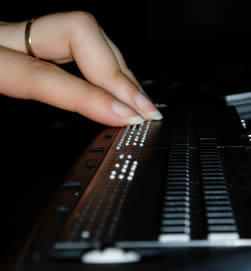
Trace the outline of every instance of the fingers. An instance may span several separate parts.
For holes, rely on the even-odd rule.
[[[73,60],[71,53],[71,50],[69,46],[70,34],[71,33],[69,23],[69,13],[56,13],[49,15],[40,17],[35,20],[30,29],[30,34],[32,51],[35,53],[36,57],[43,59],[48,60],[59,63],[64,63],[69,62]],[[25,30],[27,21],[22,22],[12,23],[0,22],[0,46],[16,50],[27,54],[27,51],[25,43]]]
[[[139,91],[139,85],[136,79],[129,75],[129,71],[120,52],[110,42],[110,46],[101,31],[99,26],[92,16],[84,16],[81,12],[75,20],[75,26],[73,29],[71,39],[71,47],[73,56],[85,77],[94,84],[105,89],[122,101],[131,107],[146,119],[161,119],[162,116],[157,109],[146,96]],[[123,70],[128,72],[125,74]]]
[[[20,98],[37,100],[60,108],[79,113],[95,121],[111,126],[122,126],[130,124],[136,124],[144,121],[137,113],[110,94],[98,87],[96,87],[87,82],[68,73],[53,64],[39,60],[6,48],[0,46],[0,90],[3,94],[14,97]]]
[[[133,73],[128,67],[126,63],[122,54],[118,48],[110,39],[106,34],[102,28],[100,28],[105,40],[108,44],[117,60],[121,70],[138,88],[140,92],[150,100],[152,99],[147,95]]]
[[[41,17],[36,20],[31,28],[32,49],[35,55],[40,58],[53,61],[57,63],[63,63],[71,61],[74,58],[83,74],[88,81],[97,87],[107,91],[123,103],[128,105],[134,113],[141,115],[145,119],[161,119],[162,115],[160,113],[147,97],[139,91],[140,86],[134,75],[128,68],[121,53],[100,28],[95,19],[90,14],[83,12],[71,12],[69,13],[59,13]],[[18,24],[9,24],[7,33],[3,31],[0,24],[0,45],[2,45],[22,52],[26,51],[24,40],[24,33],[26,22]],[[4,32],[8,42],[2,40],[1,35]],[[12,38],[8,40],[8,31]],[[18,37],[16,41],[14,37]]]
[[[138,81],[134,75],[129,69],[126,63],[122,54],[118,48],[110,39],[106,34],[102,28],[100,28],[101,32],[103,35],[106,42],[107,42],[111,49],[114,55],[115,56],[118,63],[122,72],[138,87],[139,90],[141,87],[140,83]]]
[[[7,23],[1,22],[0,25],[0,46],[2,46],[19,51],[25,53],[26,53],[26,49],[24,39],[24,34],[26,22],[16,23]]]

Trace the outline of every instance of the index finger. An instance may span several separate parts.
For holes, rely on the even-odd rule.
[[[121,126],[142,123],[143,119],[134,111],[113,96],[102,89],[94,86],[87,82],[65,71],[54,64],[39,60],[10,49],[5,48],[0,46],[0,92],[6,95],[18,98],[37,100],[63,109],[79,113],[95,121],[111,126]]]
[[[139,86],[131,77],[126,75],[120,65],[123,61],[117,58],[112,49],[107,42],[100,28],[95,19],[91,16],[80,13],[76,19],[75,26],[71,38],[71,47],[73,56],[85,77],[92,83],[105,89],[139,113],[146,119],[160,119],[163,117],[152,102],[144,95],[139,90]],[[125,61],[124,63],[124,70],[125,68]]]

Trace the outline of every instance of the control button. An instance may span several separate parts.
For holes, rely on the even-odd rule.
[[[87,150],[90,152],[104,152],[104,147],[91,147]]]
[[[82,188],[82,186],[83,186],[81,182],[73,181],[71,182],[67,182],[63,184],[63,187],[66,188]]]
[[[59,206],[58,208],[57,206],[56,212],[60,214],[65,214],[69,212],[69,208],[68,208],[64,206]]]
[[[96,163],[91,161],[88,161],[86,167],[90,169],[91,168],[95,168],[96,167]]]
[[[108,134],[103,137],[106,139],[111,139],[112,137],[112,135]]]

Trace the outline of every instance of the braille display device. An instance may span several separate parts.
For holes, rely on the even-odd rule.
[[[101,263],[129,263],[143,261],[146,257],[164,255],[167,248],[243,247],[251,245],[251,221],[250,217],[251,195],[251,166],[250,162],[251,148],[251,121],[248,114],[239,109],[246,104],[241,102],[242,96],[233,95],[223,99],[181,104],[172,103],[160,106],[164,119],[160,121],[146,121],[142,124],[120,128],[106,128],[93,140],[77,161],[56,192],[30,237],[19,263],[20,270],[43,270],[41,266],[53,266],[59,264],[69,265],[74,262],[82,266]]]

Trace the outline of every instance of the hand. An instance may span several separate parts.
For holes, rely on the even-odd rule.
[[[32,24],[30,35],[32,40],[31,45],[33,52],[37,58],[27,55],[24,34],[27,21],[19,23],[0,23],[0,93],[17,98],[37,100],[60,108],[79,113],[95,121],[112,126],[122,126],[141,122],[145,119],[162,119],[161,114],[146,96],[142,94],[140,85],[133,74],[128,68],[119,50],[107,36],[90,13],[75,11],[74,12],[58,13],[40,17]],[[69,62],[75,60],[86,80],[77,77],[60,68],[57,64]]]

